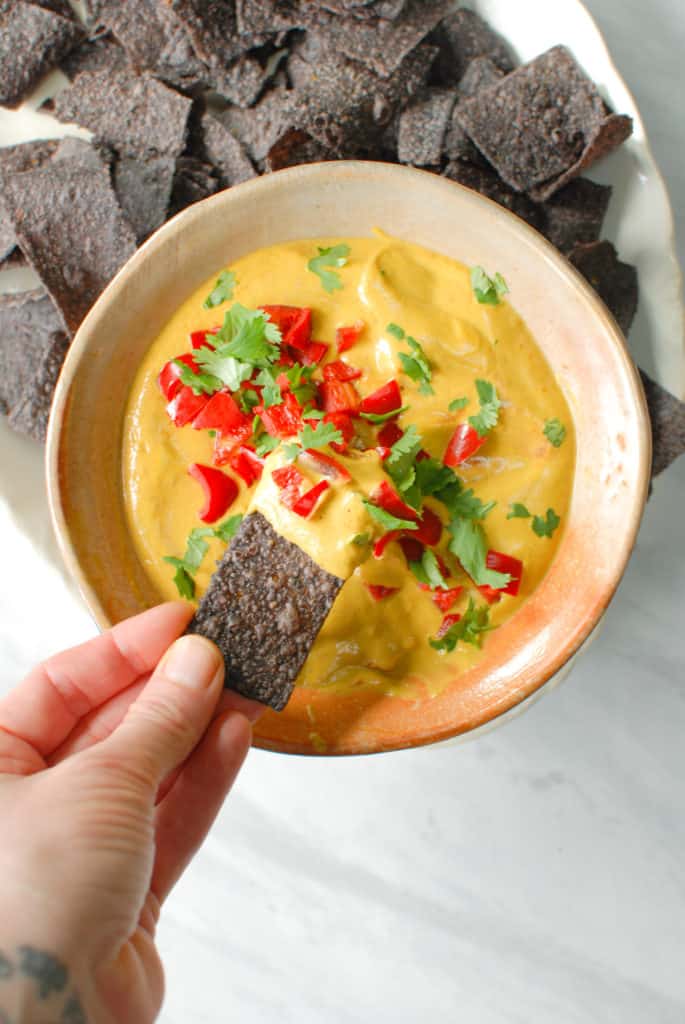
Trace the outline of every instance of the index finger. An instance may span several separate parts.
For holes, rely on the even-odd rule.
[[[43,758],[49,756],[68,736],[81,719],[152,670],[170,645],[183,631],[193,612],[192,606],[183,602],[169,602],[124,621],[92,640],[51,657],[37,667],[6,697],[0,701],[0,760],[11,755],[12,744],[28,744]]]

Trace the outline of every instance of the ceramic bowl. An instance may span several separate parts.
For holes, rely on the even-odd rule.
[[[366,235],[375,226],[471,265],[497,266],[509,284],[511,301],[528,326],[553,369],[572,410],[577,440],[575,483],[565,533],[552,566],[537,590],[512,618],[489,636],[478,666],[456,678],[438,697],[414,702],[365,691],[345,698],[326,690],[296,690],[284,713],[266,712],[255,730],[255,745],[291,753],[359,754],[418,746],[460,735],[492,721],[528,699],[559,674],[597,625],[620,580],[635,540],[648,487],[650,435],[641,385],[618,326],[589,286],[539,234],[501,207],[439,176],[399,166],[359,162],[338,162],[298,167],[251,181],[196,204],[161,228],[129,261],[98,300],[74,338],[58,387],[50,423],[47,453],[49,498],[57,538],[66,562],[99,626],[104,628],[160,601],[140,564],[127,530],[122,499],[120,456],[124,411],[135,371],[149,345],[179,305],[216,270],[256,248],[305,237]]]

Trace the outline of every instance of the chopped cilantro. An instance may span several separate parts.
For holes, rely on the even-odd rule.
[[[506,517],[507,519],[520,518],[530,518],[531,514],[525,505],[515,502],[510,505],[510,510]]]
[[[435,496],[444,501],[441,492],[455,483],[461,489],[461,484],[452,469],[436,459],[431,457],[422,459],[415,464],[415,481],[421,492],[421,496]]]
[[[255,407],[260,403],[259,396],[256,391],[251,388],[245,389],[239,387],[234,396],[238,405],[245,414],[249,415]]]
[[[451,516],[466,519],[473,519],[480,520],[484,519],[495,506],[496,501],[491,501],[484,504],[474,493],[472,489],[470,489],[451,496],[449,503],[449,508]]]
[[[361,547],[369,545],[371,541],[370,533],[360,533],[362,534],[357,534],[351,538],[350,543]]]
[[[251,377],[254,368],[249,364],[241,362],[230,356],[224,356],[220,351],[216,351],[206,348],[200,348],[194,358],[206,375],[210,375],[219,382],[215,389],[226,386],[232,391],[236,391],[240,388],[240,384]]]
[[[492,428],[497,425],[501,404],[494,385],[486,380],[477,379],[476,384],[480,405],[479,413],[468,418],[468,421],[481,437],[486,436]]]
[[[557,417],[545,421],[543,432],[550,443],[554,448],[559,448],[563,442],[566,436],[566,428]]]
[[[192,599],[195,594],[195,582],[193,576],[198,569],[208,549],[208,544],[205,538],[214,535],[214,530],[209,527],[199,527],[193,529],[188,536],[186,544],[186,550],[182,559],[171,556],[164,556],[163,560],[176,568],[176,572],[173,580],[181,597]]]
[[[535,515],[531,524],[533,531],[537,536],[551,538],[560,523],[560,517],[556,514],[552,508],[548,508],[545,517],[539,515]]]
[[[381,424],[406,412],[411,408],[407,405],[397,409],[393,410],[387,413],[380,414],[359,412],[360,417],[368,421],[373,424]]]
[[[299,435],[299,441],[303,449],[320,449],[332,443],[343,443],[343,438],[342,433],[334,424],[325,422],[320,420],[313,429],[310,425],[306,423]]]
[[[385,531],[398,530],[415,530],[419,528],[416,523],[411,521],[398,518],[385,510],[375,505],[367,499],[362,499],[362,502],[371,516],[384,527]]]
[[[414,338],[407,336],[406,340],[412,354],[397,353],[403,368],[403,372],[419,385],[419,392],[423,394],[433,394],[434,390],[431,385],[432,371],[430,364],[422,347]]]
[[[442,574],[435,553],[428,548],[425,548],[420,561],[410,562],[409,567],[419,582],[429,586],[432,590],[439,589],[448,589],[448,585]]]
[[[173,581],[178,591],[180,597],[190,600],[195,596],[195,582],[192,576],[185,567],[183,560],[170,556],[164,556],[163,560],[174,566],[176,570]]]
[[[297,364],[285,370],[285,375],[289,382],[291,390],[300,405],[304,405],[313,398],[316,392],[316,386],[311,379],[316,369],[316,366],[306,366]]]
[[[295,462],[302,453],[302,448],[298,442],[291,442],[290,443],[284,444],[282,450],[284,456],[287,462]]]
[[[232,298],[234,289],[237,282],[235,272],[226,270],[221,272],[212,291],[203,303],[203,308],[208,310],[213,308]]]
[[[275,362],[280,353],[279,346],[281,339],[281,333],[278,327],[270,321],[268,314],[258,309],[250,310],[236,302],[226,313],[223,326],[215,336],[216,351],[257,367],[266,367]]]
[[[393,336],[397,339],[401,341],[405,339],[405,333],[404,329],[400,326],[394,323],[391,323],[386,326],[386,332]]]
[[[307,269],[319,276],[322,285],[329,294],[343,287],[339,274],[327,268],[333,267],[340,268],[346,265],[351,248],[344,242],[331,247],[325,248],[318,247],[318,255],[310,259],[307,264]]]
[[[461,397],[456,399],[449,403],[448,408],[449,412],[456,412],[464,408],[468,404],[469,400],[467,397]]]
[[[446,652],[453,652],[459,641],[480,647],[482,634],[494,628],[489,622],[489,607],[485,605],[476,606],[472,598],[470,598],[468,607],[459,620],[452,625],[441,638],[430,638],[429,643],[435,650]]]
[[[414,486],[416,476],[414,464],[416,457],[422,446],[422,440],[415,426],[411,424],[401,437],[392,445],[390,454],[384,464],[385,470],[400,491],[404,492],[404,496],[408,503],[418,508],[421,496]],[[411,493],[407,493],[412,489]]]
[[[326,413],[322,410],[310,407],[306,407],[303,411],[302,418],[306,420],[307,419],[313,419],[317,420],[325,418]]]
[[[213,531],[216,537],[223,541],[228,542],[236,533],[243,519],[242,514],[237,514],[229,517],[217,526]]]
[[[259,373],[255,379],[255,383],[262,387],[262,403],[265,408],[284,403],[280,388],[272,370],[268,368],[264,368]]]
[[[491,279],[481,266],[476,266],[471,269],[471,286],[478,303],[495,306],[499,304],[501,298],[509,292],[506,282],[500,273],[496,273]]]
[[[448,528],[453,537],[448,545],[449,549],[457,558],[467,573],[477,586],[488,585],[496,589],[500,589],[506,586],[511,580],[510,574],[502,573],[487,568],[486,563],[487,546],[483,529],[480,523],[476,520],[455,518],[450,523]]]
[[[264,457],[277,448],[280,443],[280,439],[264,433],[264,436],[260,437],[256,444],[255,450],[257,455],[261,457]]]
[[[223,386],[222,380],[211,373],[204,372],[198,373],[180,359],[175,359],[174,362],[179,369],[179,378],[182,384],[191,388],[194,394],[198,395],[205,394],[212,394],[218,390]]]

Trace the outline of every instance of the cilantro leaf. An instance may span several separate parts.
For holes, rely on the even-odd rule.
[[[385,531],[398,530],[418,530],[418,525],[414,522],[398,518],[385,510],[375,505],[367,499],[362,499],[362,502],[371,516],[384,527]]]
[[[538,515],[534,516],[531,524],[533,531],[537,536],[551,538],[560,523],[560,517],[556,514],[552,508],[548,508],[545,517]]]
[[[482,642],[481,638],[482,634],[495,628],[489,624],[490,608],[486,605],[476,606],[472,598],[470,598],[468,607],[459,620],[452,625],[442,637],[429,639],[430,646],[439,651],[450,652],[454,651],[459,641],[480,647]]]
[[[243,519],[243,514],[237,514],[227,518],[212,531],[216,537],[225,542],[231,540],[237,531]]]
[[[237,282],[235,272],[226,270],[220,273],[213,290],[206,299],[203,304],[203,308],[208,310],[213,308],[232,298],[234,289]]]
[[[236,392],[234,396],[241,410],[248,416],[252,411],[260,402],[259,397],[256,391],[250,388],[247,389],[239,388]]]
[[[530,518],[531,514],[525,505],[518,503],[512,503],[510,506],[510,510],[506,517],[507,519],[520,518]]]
[[[425,394],[434,394],[431,384],[432,372],[430,364],[422,347],[413,337],[407,336],[406,340],[412,354],[397,353],[405,374],[418,384],[420,393]]]
[[[185,567],[183,560],[170,556],[164,556],[163,560],[176,567],[176,572],[173,578],[173,581],[178,591],[180,597],[190,600],[194,598],[195,594],[195,582],[192,576]]]
[[[267,434],[265,434],[256,442],[256,454],[261,457],[263,457],[267,455],[278,447],[280,443],[280,439]]]
[[[386,332],[401,341],[405,339],[405,333],[404,329],[400,326],[394,323],[391,323],[386,326]]]
[[[398,409],[393,410],[387,413],[381,414],[360,412],[359,416],[364,419],[373,424],[380,424],[392,419],[409,410],[411,406],[405,405]]]
[[[275,362],[280,353],[279,346],[281,334],[277,326],[269,321],[268,314],[260,310],[250,310],[236,302],[225,315],[223,326],[215,337],[217,341],[216,348],[221,354],[258,367],[266,367]]]
[[[456,412],[464,408],[468,404],[469,400],[467,397],[461,397],[456,399],[449,403],[448,408],[449,412]]]
[[[333,442],[338,443],[343,443],[343,437],[341,431],[333,424],[319,420],[314,429],[306,422],[299,436],[299,441],[303,449],[320,449]]]
[[[311,379],[316,369],[316,366],[307,366],[296,364],[285,371],[285,375],[289,381],[291,390],[298,402],[303,406],[314,397],[316,390],[316,385]]]
[[[416,457],[422,446],[422,440],[415,426],[411,424],[401,437],[392,445],[390,454],[384,463],[385,470],[400,491],[404,493],[405,500],[414,507],[418,508],[421,496],[417,488],[413,486],[415,482],[416,474],[414,465]]]
[[[471,519],[456,519],[450,521],[448,529],[452,536],[448,546],[449,550],[455,555],[467,573],[477,586],[488,585],[496,589],[500,589],[506,586],[511,580],[511,575],[502,573],[487,568],[486,563],[487,546],[483,529],[478,521]]]
[[[295,462],[302,453],[302,448],[298,442],[291,442],[283,445],[282,451],[287,462]]]
[[[431,457],[422,459],[415,464],[415,481],[423,496],[434,496],[448,504],[445,500],[442,492],[455,485],[461,491],[461,484],[452,469],[436,459]]]
[[[472,489],[468,489],[457,494],[450,496],[449,509],[451,516],[466,519],[473,519],[480,520],[484,519],[495,506],[497,502],[493,501],[484,503],[475,495]]]
[[[214,534],[213,529],[208,527],[200,527],[192,529],[187,539],[186,551],[183,560],[185,566],[188,570],[193,572],[198,570],[203,559],[208,549],[208,544],[204,538]]]
[[[419,582],[429,586],[432,590],[439,589],[448,589],[448,585],[442,574],[435,553],[428,548],[425,547],[421,560],[409,563],[409,567]]]
[[[354,544],[361,547],[369,545],[371,542],[371,538],[369,533],[360,533],[362,534],[357,534],[351,538],[350,543]]]
[[[232,357],[223,355],[222,352],[203,347],[198,350],[194,357],[196,362],[204,372],[219,381],[219,387],[226,386],[232,391],[236,391],[240,388],[240,384],[251,377],[254,368],[247,363],[243,363]]]
[[[468,421],[481,437],[486,436],[492,428],[497,425],[501,404],[494,385],[487,381],[478,378],[476,385],[480,403],[480,409],[477,415],[469,417]]]
[[[306,420],[307,419],[323,419],[326,415],[323,410],[317,409],[310,407],[306,407],[303,411],[302,418]]]
[[[180,359],[175,359],[174,362],[179,369],[179,378],[182,384],[190,387],[195,395],[208,394],[212,394],[218,390],[223,386],[222,380],[218,377],[210,372],[198,373]],[[200,360],[196,358],[196,362],[201,365]]]
[[[276,380],[274,373],[269,368],[263,368],[255,379],[255,383],[262,387],[262,403],[265,408],[284,403],[280,388]]]
[[[543,432],[550,443],[554,448],[559,448],[563,442],[566,436],[566,428],[557,417],[545,421]]]
[[[341,243],[334,246],[326,248],[317,247],[319,255],[311,258],[307,264],[308,270],[318,275],[322,285],[329,294],[343,287],[339,274],[327,268],[333,267],[340,268],[346,265],[351,248],[345,243]]]
[[[495,306],[499,304],[502,297],[510,291],[501,273],[496,273],[491,279],[481,266],[476,266],[471,269],[470,279],[471,286],[478,303]]]

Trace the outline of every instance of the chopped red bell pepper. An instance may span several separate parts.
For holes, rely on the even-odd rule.
[[[208,395],[195,395],[190,387],[182,384],[166,407],[167,414],[176,426],[181,427],[191,422],[200,412],[209,401]]]
[[[292,506],[292,511],[304,518],[308,518],[312,513],[316,507],[322,495],[329,489],[330,485],[328,480],[323,479],[303,494]]]
[[[280,331],[283,339],[295,322],[301,312],[301,308],[287,305],[263,305],[259,307],[264,313],[268,314],[270,321],[276,325]]]
[[[427,546],[433,546],[437,544],[441,538],[443,526],[442,522],[437,514],[428,507],[424,507],[420,519],[418,520],[419,526],[418,530],[414,534],[416,540]]]
[[[333,424],[339,430],[342,435],[342,442],[331,442],[331,447],[337,454],[344,454],[348,449],[350,443],[354,435],[354,424],[349,414],[333,412],[335,413],[326,413],[324,417],[324,422]]]
[[[453,625],[460,621],[462,615],[456,614],[448,614],[444,616],[436,635],[438,639],[443,637]]]
[[[250,418],[243,413],[231,395],[224,391],[214,393],[200,412],[193,420],[193,428],[198,429],[214,429],[223,434],[228,434],[233,430],[250,422]]]
[[[220,434],[216,434],[214,445],[213,462],[214,466],[221,466],[229,463],[232,455],[236,449],[246,442],[250,440],[253,432],[251,422],[247,422],[224,435]]]
[[[491,549],[486,553],[486,568],[508,574],[512,577],[508,585],[498,590],[499,593],[514,596],[518,594],[522,577],[523,569],[523,564],[520,560],[516,558]]]
[[[295,351],[300,362],[305,365],[317,365],[326,356],[329,346],[325,343],[311,340],[308,344]]]
[[[312,312],[310,308],[301,308],[298,313],[295,319],[283,337],[283,342],[290,347],[299,350],[305,350],[311,341],[312,319]]]
[[[376,540],[372,548],[374,558],[379,559],[383,556],[385,550],[390,543],[400,537],[400,531],[389,531]]]
[[[360,408],[361,412],[379,415],[384,415],[402,407],[402,401],[399,386],[396,380],[392,379],[384,385],[363,399]]]
[[[340,354],[348,349],[356,343],[366,326],[364,321],[358,320],[351,326],[344,326],[336,329],[336,342],[338,354]]]
[[[323,368],[323,376],[326,381],[335,380],[343,382],[355,380],[362,376],[362,370],[355,367],[340,358],[327,364]]]
[[[388,421],[379,429],[377,437],[379,444],[385,447],[390,448],[403,436],[404,432],[399,426],[396,419],[392,419]]]
[[[206,330],[200,330],[191,332],[189,337],[193,349],[198,349],[203,347],[214,348],[209,341],[208,343],[206,336],[210,334],[215,335],[221,328],[217,326]]]
[[[412,535],[402,536],[399,542],[408,563],[421,561],[425,547]]]
[[[392,453],[392,448],[385,446],[379,445],[375,447],[381,461],[385,461]]]
[[[373,600],[377,602],[386,598],[398,592],[399,588],[365,583],[366,588]]]
[[[432,600],[441,611],[446,612],[453,607],[462,593],[464,588],[460,586],[448,589],[441,589],[435,590],[432,594]]]
[[[291,392],[285,392],[284,401],[280,404],[271,406],[267,408],[257,407],[255,411],[259,414],[261,420],[267,432],[272,436],[282,438],[290,437],[298,433],[303,428],[302,413],[302,408],[295,397]]]
[[[492,605],[499,602],[501,599],[503,591],[495,589],[488,585],[482,585],[477,587],[478,591],[488,604]]]
[[[300,457],[300,461],[306,468],[310,468],[315,472],[332,480],[341,483],[349,482],[352,478],[347,468],[335,459],[319,450],[313,449],[307,449],[304,454]]]
[[[323,381],[319,388],[322,399],[324,411],[328,413],[340,412],[353,414],[358,411],[360,403],[360,397],[353,382]]]
[[[383,480],[371,496],[372,503],[400,519],[408,520],[416,522],[419,517],[417,512],[407,504],[403,502],[398,493],[387,480]]]
[[[182,387],[180,379],[181,370],[177,364],[177,361],[181,362],[188,366],[193,372],[197,372],[198,367],[191,353],[184,353],[169,361],[164,365],[158,376],[157,381],[158,385],[164,396],[169,402]]]
[[[281,346],[280,351],[280,355],[276,365],[279,366],[291,367],[295,365],[296,361],[293,355],[285,346]]]
[[[204,465],[195,463],[190,465],[188,471],[189,475],[201,485],[205,494],[205,504],[199,512],[199,517],[203,522],[210,523],[214,522],[224,514],[238,495],[238,486],[234,479],[220,470]]]
[[[233,450],[229,458],[229,463],[231,467],[243,480],[248,487],[260,479],[264,468],[264,460],[257,455],[255,450],[252,446],[242,445]]]
[[[282,504],[291,509],[292,509],[300,497],[301,488],[306,479],[294,465],[287,465],[272,471],[272,477],[280,490],[279,499]]]
[[[488,437],[481,437],[475,429],[468,423],[464,422],[457,427],[448,444],[443,459],[444,464],[451,467],[455,467],[461,464],[474,454],[486,441]]]

